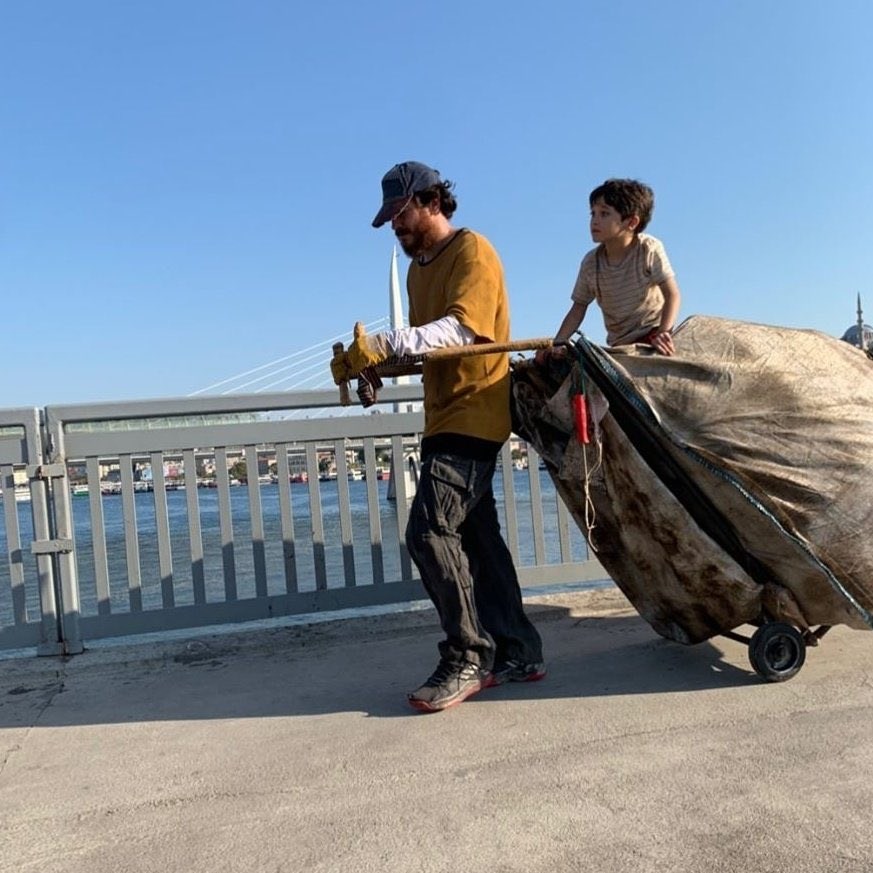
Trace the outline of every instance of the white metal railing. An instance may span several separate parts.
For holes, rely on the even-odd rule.
[[[36,645],[44,653],[81,651],[87,639],[420,599],[425,596],[404,543],[408,501],[414,492],[422,414],[417,411],[382,413],[378,409],[410,409],[422,399],[420,384],[385,387],[375,412],[339,410],[335,391],[292,392],[49,407],[45,410],[9,410],[0,414],[0,473],[3,477],[6,563],[0,570],[0,649]],[[605,578],[599,563],[589,559],[584,540],[531,450],[529,468],[517,472],[507,443],[495,487],[502,525],[524,586]],[[24,479],[29,501],[16,500],[15,478]],[[390,482],[383,478],[383,467],[394,470]],[[301,409],[318,416],[300,419]]]
[[[52,533],[45,482],[36,474],[44,462],[40,416],[37,409],[0,409],[0,483],[3,515],[2,540],[6,558],[0,570],[0,648],[37,646],[41,653],[53,653],[58,650],[54,642],[59,637],[57,603],[54,590],[51,553],[40,549],[40,545],[51,542]],[[24,514],[18,510],[20,506],[28,508]]]

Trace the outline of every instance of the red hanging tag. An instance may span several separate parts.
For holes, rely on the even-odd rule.
[[[586,399],[585,395],[580,393],[573,396],[572,400],[575,428],[577,437],[580,443],[587,445],[590,441],[588,425],[588,416]]]

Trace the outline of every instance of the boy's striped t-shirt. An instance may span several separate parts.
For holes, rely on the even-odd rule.
[[[641,233],[620,263],[613,265],[608,263],[604,246],[600,245],[586,254],[582,261],[572,295],[573,301],[587,305],[596,300],[602,311],[607,333],[607,344],[613,346],[639,341],[653,329],[659,326],[665,299],[658,285],[675,275],[662,243],[654,237]]]

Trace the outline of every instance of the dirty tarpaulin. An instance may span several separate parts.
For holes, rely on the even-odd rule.
[[[642,616],[663,636],[684,643],[695,643],[765,616],[801,627],[842,624],[857,628],[873,627],[873,385],[873,363],[862,351],[816,331],[781,328],[695,315],[674,331],[675,357],[663,357],[642,346],[603,348],[581,339],[565,361],[517,365],[513,373],[513,429],[541,454],[562,498],[596,550],[597,557]],[[587,396],[595,437],[586,446],[574,435],[570,397],[581,385]]]

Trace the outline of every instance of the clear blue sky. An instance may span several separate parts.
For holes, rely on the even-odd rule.
[[[696,312],[821,330],[838,336],[854,321],[857,292],[873,322],[873,98],[873,5],[866,0],[733,0],[501,3],[484,0],[422,4],[379,0],[308,3],[251,0],[5,3],[0,4],[0,287],[4,302],[1,407],[183,395],[385,315],[392,232],[371,229],[382,173],[399,160],[431,163],[457,184],[457,223],[485,232],[502,255],[510,288],[515,338],[553,334],[565,311],[580,258],[590,246],[587,193],[608,176],[636,176],[654,187],[657,204],[650,232],[664,240],[684,294],[681,318]],[[590,310],[583,329],[598,343],[604,336],[599,310]]]

